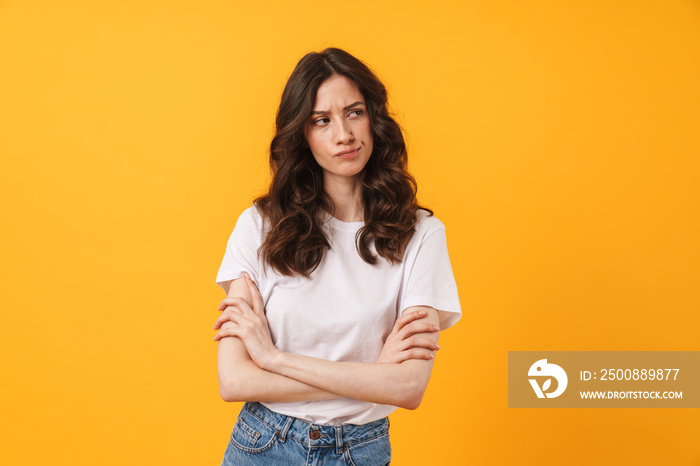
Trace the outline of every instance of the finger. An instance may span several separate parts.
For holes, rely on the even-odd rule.
[[[435,357],[433,353],[425,350],[419,349],[413,349],[401,353],[407,357],[404,360],[412,359],[431,360]]]
[[[220,328],[222,324],[228,321],[238,324],[240,324],[243,320],[245,317],[238,312],[234,311],[226,311],[216,320],[213,328],[216,329]]]
[[[213,341],[217,341],[225,337],[239,337],[239,333],[240,329],[238,326],[230,326],[232,327],[227,327],[222,329],[214,336]]]
[[[224,299],[219,306],[218,310],[222,311],[227,309],[231,307],[236,307],[243,315],[247,312],[252,312],[252,308],[245,299],[241,297],[236,296]]]
[[[403,341],[401,346],[404,351],[413,348],[425,348],[431,350],[439,350],[440,346],[434,341],[430,339],[413,336]]]
[[[397,319],[402,321],[404,325],[418,319],[425,317],[428,313],[424,310],[415,310],[403,314],[401,318]]]
[[[426,316],[428,312],[421,310],[411,311],[405,314],[396,320],[394,327],[392,331],[393,333],[397,333],[406,325],[411,322],[415,320]]]
[[[401,363],[408,360],[430,360],[434,359],[434,355],[428,351],[421,349],[411,349],[413,350],[402,351],[397,357],[396,363]]]
[[[253,281],[247,273],[245,273],[245,278],[249,288],[251,294],[252,302],[253,306],[252,307],[253,311],[259,314],[263,314],[263,302],[262,297],[257,287]]]
[[[416,322],[412,322],[404,326],[402,330],[399,332],[399,336],[403,339],[407,338],[414,334],[419,333],[434,333],[439,331],[439,327],[436,325],[426,321],[418,321]]]
[[[230,311],[238,314],[243,315],[244,313],[239,307],[232,305],[228,306],[224,309],[224,312]]]
[[[230,296],[232,297],[227,297],[222,300],[218,307],[220,311],[224,309],[228,306],[234,305],[243,304],[250,306],[246,300],[242,297],[238,296]]]
[[[214,329],[218,328],[224,323],[228,321],[235,323],[241,323],[246,321],[247,316],[242,313],[237,307],[229,306],[216,320],[214,325]]]

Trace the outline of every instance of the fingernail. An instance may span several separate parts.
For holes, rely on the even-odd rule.
[[[434,357],[434,354],[429,354],[429,358],[432,359],[434,359],[435,355]]]
[[[440,328],[436,325],[434,325],[432,326],[433,330],[438,331],[439,329]]]
[[[440,347],[438,344],[437,344],[435,345],[436,349],[438,349],[439,351]]]

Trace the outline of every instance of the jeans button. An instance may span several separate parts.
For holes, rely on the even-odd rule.
[[[320,434],[318,431],[314,430],[313,429],[310,433],[310,437],[312,440],[316,440],[320,438]]]

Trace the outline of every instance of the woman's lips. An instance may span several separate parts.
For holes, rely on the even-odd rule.
[[[356,148],[344,151],[341,151],[335,155],[341,158],[352,158],[358,154],[360,147],[356,147]]]

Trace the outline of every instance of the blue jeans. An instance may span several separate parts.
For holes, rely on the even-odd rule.
[[[221,466],[256,465],[315,465],[329,465],[380,466],[390,465],[391,449],[389,441],[389,422],[386,418],[362,425],[318,425],[296,418],[276,413],[256,402],[246,402],[243,407],[235,424]]]

